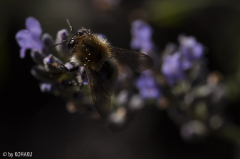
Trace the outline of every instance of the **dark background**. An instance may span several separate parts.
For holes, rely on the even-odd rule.
[[[49,0],[36,1],[24,0],[20,1],[14,0],[2,1],[0,3],[0,16],[1,20],[0,31],[0,86],[1,98],[0,115],[1,129],[0,148],[1,152],[33,152],[33,158],[56,158],[60,159],[71,158],[159,158],[165,159],[178,158],[217,158],[221,159],[240,158],[239,145],[232,141],[213,134],[197,142],[186,142],[181,139],[178,126],[169,119],[167,113],[154,107],[146,107],[137,114],[132,122],[121,132],[114,133],[104,124],[82,115],[68,113],[65,101],[52,95],[41,93],[39,87],[39,82],[30,74],[30,70],[34,63],[28,54],[24,60],[19,58],[19,47],[15,39],[15,34],[21,29],[25,29],[25,19],[29,16],[33,16],[40,21],[43,31],[51,34],[54,39],[58,30],[69,27],[64,19],[68,18],[75,29],[85,27],[107,36],[112,45],[129,49],[131,37],[130,31],[132,20],[140,18],[148,22],[154,30],[153,40],[161,51],[168,42],[177,42],[178,35],[182,33],[194,36],[209,49],[206,55],[209,61],[208,66],[209,70],[220,70],[226,79],[237,79],[239,73],[240,25],[240,3],[235,1],[200,1],[183,0],[139,1],[135,0],[131,1],[123,0],[117,5],[104,9],[96,5],[94,0],[87,1],[73,0],[67,1],[61,0],[57,1]],[[236,124],[240,123],[238,101],[233,101],[225,111],[229,114],[228,118]]]

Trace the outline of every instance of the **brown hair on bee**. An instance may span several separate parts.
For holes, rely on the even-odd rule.
[[[72,34],[68,40],[64,40],[63,42],[68,42],[68,46],[70,51],[73,55],[69,58],[70,62],[74,64],[75,67],[71,69],[66,68],[63,64],[61,67],[64,71],[71,72],[78,69],[80,65],[83,66],[88,78],[88,83],[90,88],[93,101],[96,108],[100,115],[104,116],[108,113],[111,103],[111,96],[113,93],[113,87],[117,80],[117,76],[119,71],[124,73],[135,72],[140,72],[148,69],[153,66],[153,60],[148,56],[142,53],[134,51],[119,48],[111,45],[108,41],[97,34],[92,33],[89,29],[82,28],[79,32]],[[67,21],[69,25],[71,33],[72,33],[72,27],[68,21]]]
[[[103,64],[106,59],[112,57],[110,49],[109,44],[106,39],[104,39],[100,36],[96,34],[94,34],[89,30],[82,28],[79,32],[75,33],[68,41],[68,46],[70,50],[73,54],[70,60],[71,63],[75,63],[79,65],[81,64],[96,71],[96,70],[100,70],[100,68]]]

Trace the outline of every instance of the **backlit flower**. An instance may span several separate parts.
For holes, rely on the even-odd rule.
[[[26,29],[22,30],[19,31],[16,35],[16,39],[20,47],[21,47],[20,52],[20,57],[23,58],[25,57],[25,53],[27,49],[38,50],[36,51],[42,52],[44,48],[44,44],[43,43],[40,39],[40,38],[42,31],[40,24],[35,18],[31,17],[30,17],[26,19]]]
[[[132,35],[131,46],[132,49],[137,49],[147,51],[149,51],[153,49],[153,43],[151,38],[152,36],[152,28],[145,22],[141,20],[136,20],[132,23],[132,27],[131,31]]]
[[[167,55],[164,59],[164,61],[162,67],[162,72],[166,77],[170,85],[171,84],[175,84],[175,82],[179,80],[184,79],[185,76],[182,68],[181,54],[178,52],[177,52],[172,55]]]

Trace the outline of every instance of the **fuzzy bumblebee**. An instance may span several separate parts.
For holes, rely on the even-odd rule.
[[[62,41],[68,43],[68,47],[72,55],[68,60],[75,66],[70,69],[61,64],[60,68],[67,72],[72,72],[78,70],[80,66],[83,66],[88,78],[88,83],[90,88],[93,101],[96,108],[100,115],[104,116],[108,113],[111,103],[111,96],[113,93],[113,88],[117,80],[118,72],[122,72],[127,74],[133,72],[140,72],[148,69],[153,66],[153,60],[148,56],[142,53],[119,48],[112,46],[108,41],[97,34],[93,33],[88,29],[82,28],[80,31],[73,34],[66,40]],[[69,24],[71,32],[72,32],[72,26]]]

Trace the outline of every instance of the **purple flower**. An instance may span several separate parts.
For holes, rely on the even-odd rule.
[[[185,36],[181,35],[180,37],[179,35],[180,50],[184,57],[191,62],[194,60],[199,59],[201,57],[202,57],[204,50],[203,46],[199,43],[197,42],[195,38],[190,36],[190,37]]]
[[[169,83],[170,84],[172,85],[176,83],[175,82],[181,79],[184,79],[183,64],[182,66],[181,56],[180,52],[177,52],[172,55],[167,55],[164,60],[162,67],[162,73],[166,76]]]
[[[41,92],[50,92],[52,88],[52,84],[48,83],[42,83],[41,82],[40,87]]]
[[[152,28],[145,22],[141,20],[135,20],[132,24],[131,35],[132,33],[131,48],[134,49],[138,49],[147,51],[151,51],[153,48],[153,43],[151,39],[152,35]]]
[[[158,89],[157,84],[151,73],[152,72],[145,72],[147,73],[141,74],[141,76],[137,79],[136,83],[136,87],[139,89],[140,93],[140,94],[143,99],[150,98],[156,99],[159,98],[160,94],[160,90]]]
[[[198,43],[194,37],[187,37],[182,35],[180,36],[179,37],[179,41],[180,45],[178,49],[177,49],[171,45],[167,45],[171,47],[166,47],[165,51],[166,55],[163,62],[162,69],[162,73],[167,77],[168,83],[172,85],[174,84],[179,80],[185,79],[185,75],[184,71],[185,71],[191,68],[194,62],[202,57],[204,51],[204,47],[199,42]],[[178,51],[174,53],[173,50],[178,50]]]
[[[58,31],[55,43],[58,44],[62,42],[63,40],[67,40],[67,39],[69,35],[68,31],[65,29],[61,29],[63,30]],[[68,48],[68,47],[67,43],[62,43],[64,44],[58,45],[56,47],[57,51],[64,54],[69,54],[70,52]]]
[[[44,66],[47,71],[58,72],[62,72],[60,68],[59,67],[60,63],[61,64],[63,63],[56,57],[51,54],[49,55],[43,59]]]
[[[106,35],[100,33],[99,35],[98,33],[98,37],[102,39],[107,39]]]
[[[44,44],[44,45],[48,47],[54,45],[54,42],[52,37],[50,37],[52,36],[47,33],[44,33],[42,36],[42,41]]]
[[[181,66],[183,70],[187,70],[191,68],[192,66],[193,61],[192,61],[188,59],[183,56],[181,58]]]
[[[43,43],[40,39],[40,38],[42,31],[40,24],[36,19],[32,17],[28,17],[26,20],[26,29],[22,30],[19,31],[16,35],[16,39],[18,43],[21,48],[20,53],[20,58],[24,58],[25,57],[25,53],[27,49],[38,50],[36,51],[42,52],[44,48],[44,44]]]

